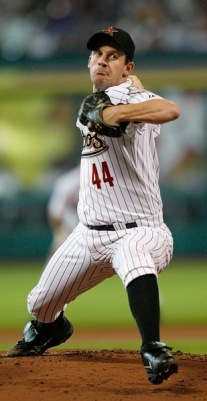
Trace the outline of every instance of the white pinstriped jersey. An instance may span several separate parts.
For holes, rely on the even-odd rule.
[[[160,134],[160,125],[132,122],[129,123],[124,134],[119,138],[111,138],[102,136],[96,133],[90,132],[87,127],[81,124],[78,119],[77,124],[83,136],[83,146],[81,164],[81,169],[80,198],[78,206],[78,212],[80,221],[86,225],[95,225],[110,224],[118,222],[129,222],[136,221],[139,226],[159,227],[163,222],[162,213],[162,203],[158,181],[159,179],[159,164],[156,151],[155,138]],[[127,83],[123,83],[118,86],[111,87],[105,91],[110,97],[113,104],[124,103],[122,104],[137,103],[160,97],[148,91],[141,92]]]
[[[153,274],[157,277],[160,272],[164,270],[171,260],[173,251],[173,241],[171,233],[162,218],[162,203],[158,184],[159,168],[155,144],[155,139],[160,132],[160,126],[156,125],[130,122],[127,127],[126,132],[122,137],[113,139],[92,133],[77,120],[77,125],[82,132],[84,143],[82,152],[81,169],[80,198],[78,208],[80,222],[66,240],[58,249],[48,263],[37,285],[28,296],[28,310],[34,318],[47,323],[53,321],[66,306],[78,296],[116,273],[121,279],[126,288],[131,281],[142,275]],[[130,88],[126,83],[106,90],[114,104],[120,103],[141,102],[157,96],[147,91],[140,93],[134,88]],[[137,222],[137,227],[127,228],[117,224],[114,231],[88,229],[85,225],[96,225],[133,222]]]

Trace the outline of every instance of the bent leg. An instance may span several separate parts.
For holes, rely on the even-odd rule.
[[[113,265],[122,280],[127,292],[130,308],[133,316],[137,324],[142,340],[141,354],[144,367],[148,375],[148,380],[154,384],[160,384],[174,373],[178,372],[178,362],[176,358],[167,351],[171,348],[164,343],[160,343],[160,315],[159,294],[157,282],[158,273],[162,271],[168,264],[170,260],[172,248],[172,244],[167,229],[164,227],[157,229],[151,229],[141,228],[134,230],[120,241],[120,247],[118,247],[114,259]]]
[[[80,224],[56,252],[51,259],[44,270],[36,287],[32,290],[28,296],[28,309],[31,315],[40,322],[49,323],[55,320],[66,307],[67,304],[73,300],[79,295],[93,287],[108,277],[114,276],[114,271],[109,263],[95,263],[92,258],[83,234],[84,229]]]

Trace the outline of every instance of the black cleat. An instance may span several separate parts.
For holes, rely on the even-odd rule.
[[[165,344],[160,342],[150,342],[142,346],[141,352],[143,364],[145,369],[148,374],[148,380],[153,384],[162,384],[163,380],[167,380],[172,374],[178,372],[178,360],[172,355],[163,349],[173,350]]]
[[[7,353],[8,358],[9,357],[34,356],[41,355],[49,348],[54,347],[60,344],[65,342],[69,338],[70,338],[73,333],[74,329],[72,323],[68,321],[68,320],[64,315],[62,318],[56,334],[52,336],[46,336],[41,334],[37,332],[36,327],[36,321],[32,321],[27,324],[24,330],[24,338],[22,340],[18,341],[16,345],[10,349]],[[28,338],[30,335],[34,340],[26,342],[25,337]]]

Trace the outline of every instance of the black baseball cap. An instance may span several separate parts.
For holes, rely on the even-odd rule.
[[[96,46],[98,42],[109,37],[119,45],[124,51],[128,56],[130,60],[132,60],[134,55],[135,47],[134,43],[130,35],[125,31],[121,29],[110,26],[111,27],[109,27],[98,32],[91,36],[87,43],[87,48],[90,50],[95,50]]]

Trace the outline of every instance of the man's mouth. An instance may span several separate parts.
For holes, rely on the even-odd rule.
[[[96,75],[106,76],[107,74],[107,72],[102,70],[98,70],[97,72],[96,70]]]

